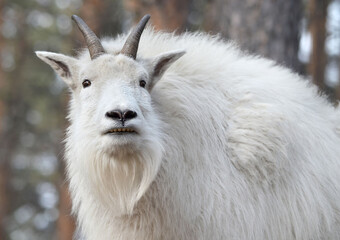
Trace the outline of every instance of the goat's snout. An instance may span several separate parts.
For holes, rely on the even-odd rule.
[[[114,120],[120,120],[124,126],[125,121],[132,119],[137,117],[137,113],[135,111],[129,110],[123,110],[125,111],[118,110],[114,110],[112,111],[106,112],[105,116]]]

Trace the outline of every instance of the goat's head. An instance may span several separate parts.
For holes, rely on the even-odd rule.
[[[102,201],[111,209],[115,203],[118,208],[117,214],[131,212],[135,203],[144,193],[156,175],[160,162],[162,150],[160,126],[160,121],[157,114],[152,105],[151,90],[169,66],[185,53],[181,50],[162,54],[152,59],[137,58],[137,53],[139,41],[144,28],[150,16],[146,15],[131,32],[121,50],[114,53],[107,53],[101,42],[85,23],[77,16],[72,17],[83,34],[86,41],[90,57],[84,55],[79,58],[74,58],[60,54],[38,51],[37,56],[50,65],[67,84],[72,92],[72,96],[70,116],[71,125],[68,140],[68,170],[71,176],[81,176],[84,182],[88,182],[90,195],[97,194]]]
[[[88,127],[88,129],[82,129],[83,132],[90,131],[93,138],[106,143],[107,147],[114,151],[122,152],[122,147],[126,146],[130,151],[134,147],[140,148],[143,143],[144,138],[154,131],[155,123],[151,102],[150,91],[155,84],[161,77],[166,69],[176,60],[185,53],[182,51],[168,52],[153,59],[136,59],[139,41],[144,28],[150,17],[149,15],[144,16],[139,23],[132,31],[128,37],[121,51],[116,54],[108,54],[97,37],[84,22],[82,19],[74,15],[72,18],[75,21],[85,38],[90,55],[90,59],[81,61],[75,58],[59,54],[47,52],[37,52],[38,57],[50,65],[69,86],[74,94],[74,107],[78,110],[73,112],[74,116],[71,115],[71,121],[77,121],[82,120],[81,124],[82,128]]]

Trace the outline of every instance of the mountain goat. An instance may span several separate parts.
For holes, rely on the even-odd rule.
[[[37,55],[54,69],[70,88],[72,96],[69,115],[70,125],[67,132],[66,147],[67,172],[69,179],[74,212],[77,217],[79,228],[87,240],[138,239],[232,239],[240,240],[257,239],[340,239],[340,111],[328,103],[308,81],[269,60],[244,54],[235,46],[216,37],[201,33],[186,33],[178,36],[168,33],[160,33],[148,28],[142,33],[150,16],[146,15],[128,36],[122,35],[114,39],[99,39],[79,17],[73,16],[89,47],[76,58],[54,53],[38,51]]]

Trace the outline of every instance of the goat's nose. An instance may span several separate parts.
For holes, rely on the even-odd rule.
[[[133,111],[129,110],[122,111],[118,110],[114,110],[106,113],[105,116],[114,120],[118,120],[122,121],[123,125],[126,120],[129,120],[134,118],[137,117],[137,113]]]

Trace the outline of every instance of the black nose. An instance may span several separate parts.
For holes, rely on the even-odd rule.
[[[114,120],[118,120],[122,121],[123,125],[126,120],[129,120],[134,118],[137,117],[137,113],[133,111],[129,110],[122,111],[118,110],[114,110],[106,113],[105,116]]]

